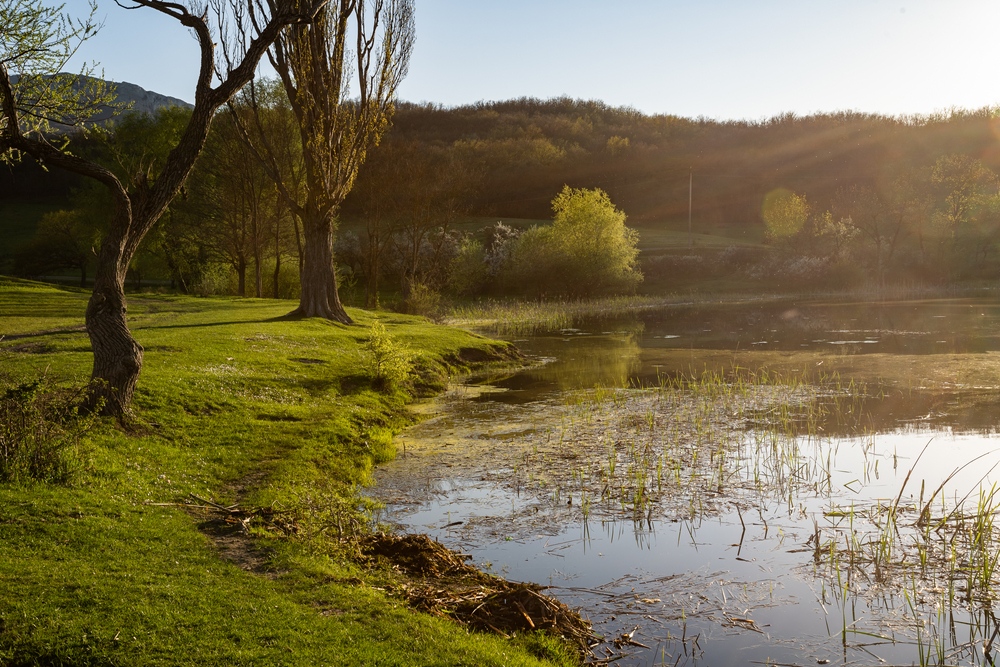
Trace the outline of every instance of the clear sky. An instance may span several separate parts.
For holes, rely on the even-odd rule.
[[[527,96],[599,99],[613,106],[632,106],[646,113],[722,119],[758,119],[789,111],[799,114],[843,110],[896,114],[928,113],[953,107],[976,108],[1000,103],[1000,3],[990,0],[630,0],[416,0],[417,40],[409,75],[399,91],[403,100],[454,105]],[[190,33],[175,21],[148,9],[124,10],[110,0],[97,0],[106,28],[80,51],[83,58],[99,61],[107,79],[131,82],[149,90],[192,101],[199,51]],[[78,15],[86,10],[86,0],[67,0],[66,11]]]

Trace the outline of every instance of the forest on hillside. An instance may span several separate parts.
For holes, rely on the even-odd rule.
[[[695,219],[758,224],[764,195],[779,187],[804,195],[825,209],[842,186],[869,186],[884,190],[897,178],[932,168],[938,158],[959,153],[980,161],[993,171],[1000,169],[996,109],[957,110],[932,116],[892,117],[854,112],[840,112],[802,117],[790,113],[759,121],[719,121],[644,114],[630,108],[610,107],[598,101],[522,99],[449,108],[431,105],[400,104],[383,150],[391,150],[395,143],[413,143],[423,148],[447,151],[467,166],[482,171],[482,183],[468,203],[478,215],[531,218],[549,218],[549,199],[564,185],[602,188],[636,222],[687,216],[689,171],[694,173],[695,187]]]
[[[370,293],[374,282],[406,296],[413,284],[439,291],[470,291],[455,267],[479,260],[461,257],[464,237],[477,238],[484,267],[496,266],[505,235],[516,236],[525,229],[509,219],[551,220],[553,199],[564,187],[600,189],[640,232],[658,227],[681,229],[687,223],[690,190],[694,232],[722,226],[757,229],[767,248],[734,247],[719,253],[644,252],[641,266],[648,290],[734,273],[765,279],[801,278],[831,286],[898,280],[941,282],[995,277],[1000,267],[1000,151],[997,109],[955,110],[930,116],[892,117],[854,112],[778,116],[757,121],[721,121],[652,115],[595,101],[525,98],[448,108],[431,104],[398,103],[389,132],[367,158],[341,210],[337,252],[348,280]],[[294,293],[301,240],[290,216],[221,113],[193,178],[132,267],[140,275],[167,275],[181,289],[282,296]],[[42,220],[41,235],[79,245],[74,253],[44,251],[38,238],[4,257],[4,269],[34,276],[53,270],[53,261],[86,271],[88,239],[99,232],[102,203],[96,188],[60,170],[47,171],[28,160],[0,171],[0,198],[54,201],[80,219]],[[174,131],[185,111],[176,109],[144,121],[125,119],[107,141],[89,140],[77,149],[111,159],[133,145],[155,153],[153,135]],[[505,282],[495,272],[471,292],[496,293]]]

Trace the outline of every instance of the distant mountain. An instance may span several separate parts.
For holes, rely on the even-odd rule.
[[[139,86],[128,82],[114,83],[116,94],[116,101],[133,103],[132,110],[153,114],[158,108],[176,106],[186,108],[193,108],[192,104],[180,99],[145,90]]]
[[[138,85],[126,82],[110,82],[115,88],[115,102],[119,104],[131,104],[131,111],[153,114],[160,108],[171,107],[193,108],[193,105],[183,100],[146,90]],[[101,126],[113,118],[113,114],[109,111],[104,111],[95,115],[90,121]],[[82,86],[84,81],[95,80],[91,77],[78,76],[78,81],[74,86]],[[17,76],[11,76],[12,83],[17,83]]]
[[[152,91],[148,91],[138,85],[126,82],[110,82],[114,85],[116,96],[115,103],[131,103],[131,111],[153,114],[160,108],[171,107],[193,108],[193,105],[180,99],[160,94]],[[109,112],[102,112],[92,117],[92,122],[99,124],[104,124],[114,116]]]

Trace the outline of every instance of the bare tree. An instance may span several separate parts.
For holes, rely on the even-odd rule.
[[[280,149],[258,121],[256,127],[244,127],[243,138],[254,148],[303,228],[300,305],[291,315],[332,319],[345,324],[351,322],[338,297],[333,249],[336,214],[370,148],[378,144],[393,114],[396,90],[406,73],[414,39],[413,0],[335,0],[321,10],[314,24],[291,25],[282,32],[267,55],[278,74],[300,129],[304,175],[302,193],[292,191],[278,161]],[[242,34],[259,30],[256,14],[264,11],[264,1],[256,0]],[[258,111],[263,108],[251,87],[247,99]],[[356,80],[357,90],[351,90],[351,79]],[[352,50],[348,42],[352,36],[356,44]]]
[[[379,304],[379,281],[383,272],[383,261],[387,250],[391,244],[393,231],[407,211],[408,183],[412,174],[404,157],[408,143],[400,152],[400,141],[386,141],[373,151],[365,163],[352,197],[356,199],[365,222],[365,237],[359,240],[360,252],[366,277],[365,308],[376,308]]]
[[[397,186],[403,191],[398,198],[399,209],[389,242],[396,257],[403,296],[408,299],[413,286],[420,283],[430,283],[438,287],[445,282],[447,266],[451,258],[448,253],[456,248],[457,238],[449,233],[449,227],[461,216],[468,213],[467,203],[480,181],[480,172],[461,161],[454,152],[443,150],[426,150],[413,143],[396,146],[394,158],[406,173],[406,179]]]
[[[834,213],[841,218],[849,218],[854,226],[860,233],[865,243],[871,246],[874,256],[875,279],[881,284],[884,280],[886,268],[890,264],[899,245],[907,235],[907,216],[910,211],[910,200],[901,198],[897,192],[882,193],[869,186],[855,184],[838,190],[833,202]]]
[[[128,9],[148,8],[174,18],[196,35],[201,55],[195,95],[195,105],[186,128],[154,180],[146,171],[138,170],[124,183],[108,169],[51,144],[44,135],[23,133],[19,122],[24,114],[22,101],[16,96],[6,66],[0,68],[0,155],[16,150],[43,162],[95,179],[107,187],[113,202],[111,221],[98,252],[94,289],[86,311],[86,324],[94,355],[90,401],[92,406],[102,403],[105,414],[123,415],[129,408],[143,364],[143,349],[128,330],[124,281],[129,264],[142,241],[183,185],[205,143],[215,111],[252,79],[259,61],[286,25],[309,25],[325,7],[326,0],[268,0],[267,9],[255,16],[257,29],[252,37],[229,49],[224,67],[216,67],[214,35],[208,21],[210,13],[216,18],[220,33],[224,31],[228,12],[235,10],[238,17],[242,3],[212,0],[197,13],[177,3],[160,0],[132,0]],[[58,49],[66,41],[58,42],[46,50]],[[45,31],[44,24],[35,31]]]
[[[187,191],[196,196],[186,203],[189,215],[199,221],[197,231],[206,247],[215,255],[228,263],[237,274],[237,294],[244,297],[247,293],[247,270],[253,265],[254,294],[258,297],[262,297],[263,283],[262,268],[263,256],[270,237],[278,202],[274,186],[245,144],[237,136],[231,113],[225,112],[217,117],[205,148],[195,168],[192,184]]]

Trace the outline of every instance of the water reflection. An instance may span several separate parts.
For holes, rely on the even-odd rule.
[[[605,330],[592,330],[572,329],[558,331],[548,335],[515,341],[527,354],[547,362],[506,379],[490,383],[496,386],[513,391],[502,396],[489,396],[485,400],[499,400],[519,402],[532,401],[551,391],[561,391],[603,384],[616,384],[641,374],[643,369],[642,348],[644,321],[619,321]]]
[[[883,303],[825,303],[775,304],[747,307],[741,304],[725,306],[694,306],[669,311],[647,319],[643,348],[745,349],[752,348],[784,351],[838,349],[847,354],[869,354],[878,353],[918,355],[951,353],[958,354],[982,353],[1000,350],[1000,304],[980,299]]]
[[[560,598],[585,610],[599,631],[610,637],[633,631],[641,645],[618,664],[730,664],[833,661],[855,664],[930,662],[989,664],[984,648],[996,628],[989,604],[991,584],[954,584],[977,567],[975,534],[993,535],[952,512],[968,493],[974,506],[978,487],[989,489],[996,475],[998,402],[997,307],[988,302],[963,300],[892,304],[808,304],[759,307],[694,307],[650,315],[637,322],[607,322],[518,341],[519,348],[547,363],[482,389],[464,388],[433,405],[433,416],[401,437],[403,456],[378,471],[379,489],[398,523],[461,548],[509,578],[551,584]],[[669,390],[678,375],[712,379],[711,387]],[[741,377],[770,378],[759,393],[734,390]],[[879,565],[879,549],[888,549],[891,563],[926,561],[922,568]],[[595,385],[632,387],[642,384],[667,390],[592,390]]]

